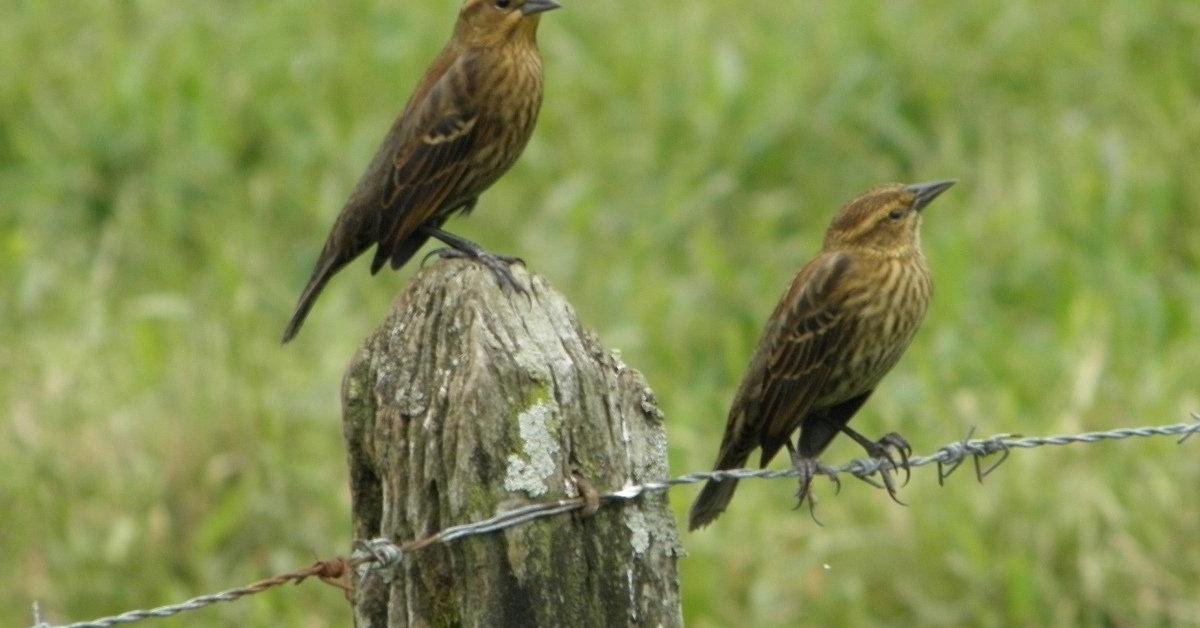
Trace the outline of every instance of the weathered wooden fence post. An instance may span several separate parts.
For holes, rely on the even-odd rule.
[[[420,272],[397,302],[386,323],[369,338],[350,366],[343,384],[344,431],[349,451],[356,541],[383,536],[400,542],[425,536],[448,526],[476,521],[517,506],[575,495],[572,473],[580,473],[600,492],[667,477],[666,440],[661,415],[641,375],[625,366],[578,323],[569,304],[541,278],[513,267],[529,296],[502,292],[488,269],[467,260],[443,260]],[[681,626],[676,564],[679,540],[664,494],[631,503],[605,506],[592,516],[563,515],[412,552],[390,577],[373,573],[357,583],[353,598],[356,623],[364,627],[435,626]]]

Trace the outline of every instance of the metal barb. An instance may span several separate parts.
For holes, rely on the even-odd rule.
[[[944,482],[963,462],[971,438],[976,430],[976,426],[971,426],[966,434],[961,441],[947,445],[941,448],[938,453],[946,453],[948,461],[942,462],[940,454],[937,461],[937,469],[939,486],[944,486]]]
[[[56,627],[42,621],[40,607],[36,602],[33,607],[34,628],[102,628],[154,618],[164,618],[222,602],[229,602],[288,583],[298,584],[313,576],[340,588],[341,579],[352,571],[364,578],[367,573],[383,571],[386,577],[411,553],[426,547],[506,529],[539,519],[582,509],[585,505],[585,499],[574,498],[534,504],[503,512],[482,521],[452,526],[426,537],[398,543],[382,537],[358,542],[350,559],[338,558],[317,562],[307,568],[266,579],[244,587],[197,597],[182,603],[144,610],[136,610],[91,621]],[[1050,445],[1085,444],[1136,437],[1182,435],[1181,442],[1200,430],[1200,413],[1192,412],[1192,422],[1150,427],[1113,429],[1109,431],[1057,436],[1021,438],[1017,435],[1004,434],[973,442],[974,426],[962,440],[942,446],[935,454],[908,459],[909,468],[937,464],[939,485],[969,456],[975,459],[977,476],[980,481],[1003,463],[1015,448],[1026,449]],[[796,470],[732,469],[693,473],[674,478],[628,486],[599,496],[602,505],[629,502],[653,493],[667,492],[672,487],[715,480],[796,478],[802,475]],[[895,464],[875,459],[858,459],[837,467],[825,467],[819,471],[840,487],[838,474],[849,473],[877,487],[887,489],[868,476],[896,468]],[[999,461],[985,467],[979,466],[979,459],[993,453],[1003,453]],[[812,496],[808,494],[810,514],[819,525]]]
[[[1004,462],[1005,462],[1010,454],[1010,449],[1003,434],[987,440],[983,442],[983,448],[985,453],[973,455],[973,459],[976,472],[977,481],[982,484],[984,479]],[[1001,453],[1001,457],[993,463],[985,467],[982,464],[982,459],[997,452]]]
[[[353,565],[358,576],[358,582],[360,587],[367,576],[377,572],[385,583],[390,583],[394,577],[394,569],[403,561],[404,553],[402,548],[384,537],[367,540],[361,540],[355,543],[355,550],[352,554],[350,563]]]
[[[1190,427],[1193,428],[1186,431],[1182,437],[1178,439],[1177,444],[1181,444],[1193,435],[1200,431],[1200,413],[1196,412],[1191,412],[1191,418],[1197,422]]]

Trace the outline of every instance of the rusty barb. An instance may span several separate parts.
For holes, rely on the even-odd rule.
[[[34,628],[102,628],[154,618],[164,618],[223,602],[229,602],[286,584],[299,584],[313,577],[340,589],[350,598],[358,582],[375,573],[389,583],[406,555],[436,544],[448,543],[467,537],[492,533],[543,518],[595,507],[597,496],[599,507],[636,500],[647,494],[664,492],[676,486],[715,480],[775,479],[799,477],[796,470],[737,469],[693,473],[662,481],[627,486],[616,491],[534,504],[503,512],[484,520],[449,527],[423,538],[400,542],[384,538],[358,541],[351,556],[318,561],[302,569],[268,578],[243,587],[193,598],[182,603],[143,610],[135,610],[95,620],[55,626],[44,621],[40,606],[35,602],[33,606]],[[899,469],[937,464],[940,485],[969,458],[974,462],[976,479],[981,482],[1009,457],[1012,450],[1054,445],[1086,444],[1137,437],[1179,436],[1179,444],[1200,430],[1200,414],[1192,412],[1192,422],[1160,426],[1116,429],[1082,434],[1024,438],[1014,434],[1003,434],[984,439],[972,439],[974,428],[961,440],[943,446],[930,455],[911,458],[901,465],[886,459],[858,459],[830,469],[833,476],[848,474],[882,488],[871,476]],[[983,459],[999,453],[999,458],[985,464]]]

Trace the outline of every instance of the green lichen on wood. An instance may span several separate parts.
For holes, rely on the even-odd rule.
[[[479,520],[518,506],[575,494],[572,475],[578,471],[601,492],[667,476],[662,420],[640,375],[626,368],[578,326],[568,305],[541,279],[514,268],[519,280],[531,287],[529,299],[501,292],[489,272],[467,261],[443,261],[421,272],[397,303],[390,318],[355,359],[344,383],[345,424],[354,494],[356,537],[374,533],[399,539],[419,538],[444,527]],[[500,532],[431,547],[410,554],[389,582],[375,573],[355,583],[356,622],[364,626],[443,626],[508,625],[559,626],[680,625],[675,563],[679,546],[665,496],[653,496],[635,503],[609,505],[587,519],[577,513],[543,519]]]

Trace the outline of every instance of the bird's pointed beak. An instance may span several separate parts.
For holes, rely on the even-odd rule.
[[[929,204],[942,193],[957,182],[954,180],[945,180],[911,185],[904,189],[909,192],[913,193],[916,197],[913,203],[913,209],[919,211]]]
[[[553,0],[528,0],[520,7],[520,11],[527,16],[536,14],[556,9],[561,8],[561,5]]]

